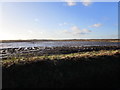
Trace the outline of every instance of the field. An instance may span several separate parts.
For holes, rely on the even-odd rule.
[[[32,39],[34,40],[0,40],[0,42],[4,43],[11,42],[29,42],[42,41],[91,41],[104,42],[120,42],[120,39],[75,39],[61,40],[55,40],[49,39],[51,40],[47,39],[49,40],[45,39],[40,39],[42,40],[36,39]]]
[[[23,58],[16,59],[4,60],[0,63],[2,63],[2,72],[3,80],[2,85],[3,83],[3,88],[78,88],[120,88],[120,80],[119,82],[120,74],[120,59],[119,61],[120,55],[120,49],[116,50],[107,50],[89,51],[74,53],[63,54],[53,55],[35,56]]]

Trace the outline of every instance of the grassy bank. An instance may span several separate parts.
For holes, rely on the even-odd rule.
[[[30,57],[25,56],[27,57],[23,56],[24,57],[20,56],[22,57],[13,57],[10,59],[9,59],[2,61],[1,62],[3,66],[8,67],[14,64],[24,64],[34,62],[48,60],[53,60],[54,61],[64,59],[64,60],[68,60],[72,58],[84,58],[82,57],[87,58],[92,57],[105,56],[106,55],[111,56],[115,54],[119,54],[120,52],[120,50],[102,50],[98,51],[94,51],[88,52],[83,52],[75,53],[67,54],[53,55],[49,55],[37,56],[33,56],[32,53]]]
[[[2,71],[3,77],[3,88],[66,88],[77,88],[75,87],[84,88],[119,88],[120,83],[119,78],[120,74],[120,59],[119,61],[120,55],[120,50],[100,50],[102,51],[85,52],[69,54],[59,55],[55,55],[45,56],[35,57],[25,58],[17,60],[18,59],[10,60],[5,60],[1,63],[3,63],[3,73]]]

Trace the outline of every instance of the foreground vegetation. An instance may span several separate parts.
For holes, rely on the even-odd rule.
[[[115,54],[119,54],[120,52],[120,50],[99,50],[101,51],[96,51],[86,52],[82,52],[76,53],[66,54],[54,55],[50,55],[46,54],[48,55],[39,56],[35,56],[31,54],[31,57],[30,54],[28,58],[27,56],[25,57],[26,56],[21,57],[23,56],[17,57],[13,57],[10,59],[6,59],[8,60],[1,61],[3,67],[8,67],[14,64],[24,64],[34,62],[41,61],[50,60],[57,61],[62,59],[67,60],[74,58],[86,58],[86,59],[90,57],[92,58],[100,56],[105,56],[106,55],[111,56]]]
[[[120,76],[120,59],[119,61],[120,55],[120,50],[103,50],[99,51],[84,52],[68,54],[58,55],[41,56],[35,57],[14,59],[10,60],[6,60],[2,61],[3,66],[2,70],[3,82],[3,88],[77,88],[75,87],[84,88],[120,88],[120,84],[119,80]]]

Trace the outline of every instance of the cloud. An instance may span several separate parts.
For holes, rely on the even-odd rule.
[[[91,30],[85,29],[81,29],[76,26],[72,26],[69,31],[67,30],[62,31],[67,34],[70,34],[75,36],[78,35],[76,36],[80,35],[84,35],[91,32]]]
[[[73,0],[65,0],[65,2],[66,2],[68,6],[73,6],[77,5],[77,1]],[[92,4],[92,0],[80,0],[84,6],[90,6]]]
[[[37,22],[40,20],[37,18],[35,18],[34,21]]]
[[[78,3],[74,2],[74,0],[65,0],[65,2],[66,2],[68,6],[74,6]]]
[[[27,32],[31,34],[34,32],[30,30]]]
[[[92,3],[92,1],[90,0],[82,0],[82,4],[85,6],[90,6]]]
[[[65,23],[60,23],[59,26],[69,25],[67,24],[69,23],[63,22]]]
[[[101,27],[103,25],[99,23],[97,23],[90,26],[91,27]]]
[[[92,32],[90,30],[86,29],[81,29],[76,26],[72,26],[74,27],[71,27],[72,33],[75,35],[88,34],[86,33]]]

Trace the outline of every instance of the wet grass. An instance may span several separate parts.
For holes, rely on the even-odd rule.
[[[119,82],[120,74],[120,59],[119,61],[120,55],[120,50],[102,50],[100,51],[84,52],[68,54],[58,55],[47,55],[36,57],[32,57],[28,58],[22,57],[18,59],[8,60],[6,60],[2,61],[3,66],[2,71],[3,80],[2,81],[3,88],[78,88],[120,88],[120,80]]]

